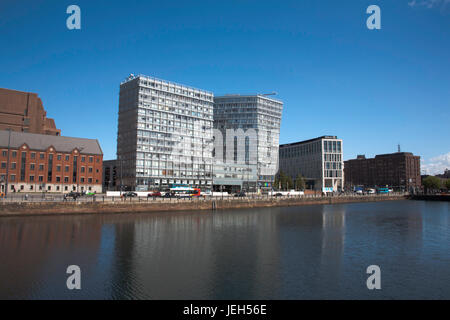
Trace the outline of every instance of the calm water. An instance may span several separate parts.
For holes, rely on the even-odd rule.
[[[450,299],[450,204],[442,202],[397,201],[389,202],[220,211],[153,214],[65,216],[14,218],[0,218],[0,298],[33,299],[75,298],[90,299]],[[373,264],[381,266],[381,290],[369,291],[366,286],[366,267]],[[66,287],[66,267],[73,264],[81,267],[81,290],[69,291]]]

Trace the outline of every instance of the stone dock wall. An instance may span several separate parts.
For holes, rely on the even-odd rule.
[[[249,198],[239,199],[214,199],[202,200],[198,199],[188,200],[184,200],[144,201],[140,201],[133,199],[136,201],[105,201],[99,200],[87,202],[83,201],[53,202],[0,202],[0,216],[15,216],[38,215],[61,214],[86,214],[119,213],[133,213],[175,211],[189,211],[252,208],[287,206],[311,205],[318,204],[332,204],[362,202],[391,201],[408,199],[406,196],[399,196],[378,195],[374,196],[326,197],[308,198],[309,197],[291,198],[253,199]]]

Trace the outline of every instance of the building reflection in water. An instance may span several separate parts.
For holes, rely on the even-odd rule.
[[[91,263],[98,257],[101,234],[102,220],[89,217],[71,217],[61,216],[56,219],[52,217],[0,218],[0,298],[4,299],[19,298],[53,298],[65,295],[61,292],[65,289],[66,277],[66,269],[68,265],[77,264],[88,274],[96,264]]]
[[[448,285],[442,288],[443,284],[450,283],[449,213],[447,204],[409,201],[388,201],[384,203],[364,203],[217,211],[106,215],[50,216],[18,218],[0,218],[0,299],[12,298],[147,299],[318,299],[391,297],[402,298],[447,297]],[[382,269],[383,289],[378,293],[368,292],[365,282],[367,278],[365,271],[370,264],[378,264]],[[82,272],[82,291],[69,291],[66,287],[66,267],[72,264],[80,265]]]
[[[345,211],[346,205],[326,205],[322,206],[322,234],[321,255],[319,276],[320,286],[328,288],[328,292],[335,292],[340,290],[340,281],[342,277],[343,268],[342,263],[345,244]]]

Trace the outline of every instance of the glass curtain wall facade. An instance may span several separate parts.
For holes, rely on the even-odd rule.
[[[330,192],[342,190],[344,185],[343,166],[343,142],[335,136],[324,136],[319,138],[288,144],[280,145],[280,170],[291,177],[295,181],[297,175],[301,174],[304,178],[308,189],[325,192]]]
[[[223,143],[223,158],[216,155],[214,159],[214,186],[216,190],[223,188],[233,191],[241,190],[253,192],[263,189],[270,189],[278,168],[278,156],[280,128],[283,105],[281,101],[262,95],[227,95],[214,98],[214,126],[215,132],[220,132],[223,137],[221,141],[215,141],[215,151],[217,151],[218,143]]]
[[[212,186],[213,112],[213,93],[166,81],[142,75],[136,76],[130,75],[120,86],[117,150],[117,167],[120,168],[119,184],[128,189],[142,191],[167,188],[174,184],[183,184],[210,190]]]

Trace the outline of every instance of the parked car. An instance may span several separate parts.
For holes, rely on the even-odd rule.
[[[279,192],[277,193],[275,193],[274,196],[277,197],[283,196],[283,194]]]
[[[136,197],[139,195],[135,192],[130,192],[132,191],[121,194],[125,197]]]
[[[245,192],[239,192],[235,194],[234,197],[246,197],[246,196]]]
[[[82,196],[83,195],[79,192],[76,192],[72,191],[68,193],[67,192],[66,197],[68,197],[77,198]]]
[[[374,189],[367,189],[366,192],[368,194],[375,194],[376,192],[376,190]]]
[[[154,192],[152,192],[147,195],[147,197],[160,197],[162,196],[161,193],[162,192],[156,191]]]
[[[161,197],[166,198],[174,198],[175,196],[175,194],[170,192],[167,192]]]
[[[213,194],[211,190],[205,190],[201,192],[202,196],[206,197],[207,196],[212,196]]]

